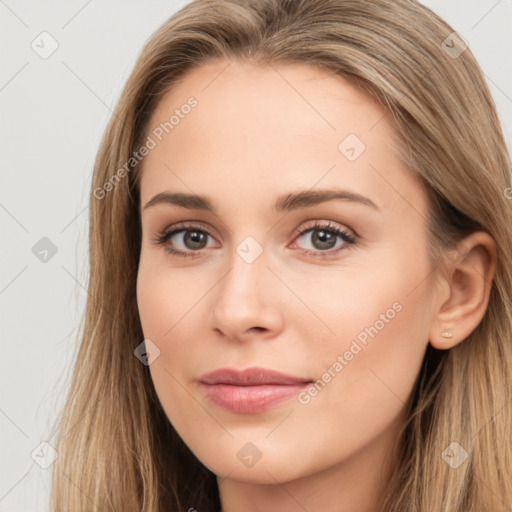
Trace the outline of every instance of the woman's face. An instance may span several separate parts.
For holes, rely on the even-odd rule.
[[[204,465],[221,477],[248,483],[283,482],[335,470],[349,479],[371,478],[379,469],[404,420],[405,404],[413,388],[429,338],[435,296],[426,243],[427,197],[418,182],[406,173],[393,150],[391,118],[380,105],[340,77],[303,65],[255,67],[247,62],[221,60],[196,68],[164,97],[151,117],[141,184],[142,249],[136,290],[140,317],[151,359],[150,372],[160,401],[173,427]],[[245,380],[235,373],[255,367],[260,368]],[[173,232],[162,244],[154,243],[161,232]],[[231,373],[203,377],[219,369],[236,370]],[[263,370],[281,372],[289,377],[281,380]]]

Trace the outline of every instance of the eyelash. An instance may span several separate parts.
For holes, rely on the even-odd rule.
[[[305,253],[309,255],[313,254],[316,257],[324,258],[332,256],[337,253],[348,248],[347,246],[356,244],[356,237],[350,235],[345,231],[329,222],[325,223],[317,223],[302,229],[297,230],[294,234],[294,240],[308,232],[322,230],[339,237],[346,243],[338,248],[325,251],[318,251],[304,250]],[[152,240],[153,243],[164,246],[165,252],[173,256],[184,257],[195,257],[201,251],[185,251],[177,250],[165,245],[172,236],[183,231],[196,231],[211,236],[207,231],[199,226],[190,225],[183,223],[179,223],[171,228],[167,228],[157,233]]]

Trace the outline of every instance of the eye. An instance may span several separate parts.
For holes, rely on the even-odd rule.
[[[202,250],[212,247],[208,246],[209,238],[214,240],[207,230],[198,225],[192,225],[181,223],[156,233],[151,241],[158,245],[162,245],[166,253],[180,257],[200,257]],[[356,239],[341,228],[328,222],[323,223],[317,221],[313,224],[297,231],[294,236],[295,244],[297,240],[303,240],[306,246],[305,253],[318,257],[328,257],[348,248],[348,246],[356,243]]]
[[[164,250],[169,254],[186,257],[192,256],[198,256],[195,254],[207,248],[208,238],[213,238],[208,232],[198,226],[181,223],[170,228],[167,228],[162,231],[157,233],[153,239],[153,243],[164,246]]]
[[[302,240],[306,242],[306,253],[321,257],[330,256],[348,248],[348,246],[356,243],[356,239],[341,228],[328,222],[326,223],[317,222],[310,226],[299,230],[297,234],[296,240]]]

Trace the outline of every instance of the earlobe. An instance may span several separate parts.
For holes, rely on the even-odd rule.
[[[430,343],[434,348],[443,349],[451,348],[461,342],[471,334],[482,320],[487,309],[496,263],[496,249],[494,241],[490,235],[484,232],[475,232],[462,240],[457,247],[457,257],[451,256],[447,266],[446,283],[450,289],[449,298],[437,304],[437,313],[431,327],[430,338]]]

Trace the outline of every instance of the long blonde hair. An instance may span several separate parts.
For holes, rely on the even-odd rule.
[[[165,22],[145,45],[126,84],[102,140],[95,164],[91,187],[89,247],[90,275],[87,304],[80,331],[81,340],[65,406],[54,426],[58,458],[53,465],[51,511],[177,511],[195,509],[208,512],[220,509],[216,477],[197,460],[171,426],[158,400],[147,368],[133,354],[143,338],[136,301],[136,281],[141,241],[139,205],[139,175],[134,154],[147,136],[148,120],[162,96],[191,69],[213,58],[243,59],[262,64],[302,63],[340,74],[384,104],[399,135],[403,163],[424,184],[430,198],[429,247],[433,263],[440,266],[442,252],[473,231],[482,230],[494,237],[498,257],[488,308],[481,323],[468,338],[448,351],[438,351],[429,346],[409,404],[409,420],[402,433],[401,463],[393,468],[391,482],[382,495],[382,511],[403,512],[501,512],[512,508],[512,234],[511,163],[491,94],[475,59],[447,23],[415,0],[193,0]],[[455,441],[469,454],[467,460],[457,468],[449,466],[442,454]]]

